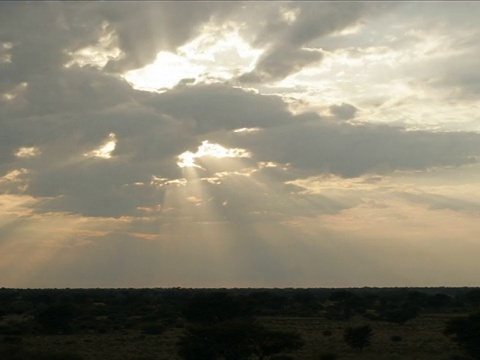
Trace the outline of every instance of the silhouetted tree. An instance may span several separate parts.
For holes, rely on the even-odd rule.
[[[319,356],[319,360],[336,360],[338,357],[338,355],[334,353],[327,352],[325,353],[321,353]]]
[[[178,353],[182,359],[189,360],[214,360],[218,359],[233,360],[238,360],[247,359],[253,352],[253,344],[250,338],[251,330],[255,331],[255,325],[249,321],[243,319],[239,320],[232,320],[220,323],[196,325],[190,327],[187,331],[186,335],[182,337],[178,345]]]
[[[255,349],[254,353],[257,355],[259,360],[263,360],[267,356],[271,356],[282,352],[296,350],[302,347],[304,343],[301,337],[297,333],[278,331],[266,330],[262,327],[257,329],[257,334],[254,334],[253,339],[255,345]]]
[[[462,317],[453,319],[447,322],[444,334],[453,336],[453,340],[459,344],[469,355],[475,359],[480,359],[480,313],[470,315],[467,317]]]
[[[480,305],[480,289],[473,289],[475,290],[468,291],[464,296],[466,301],[471,304],[475,306],[476,306]]]
[[[408,321],[413,319],[418,316],[419,312],[418,308],[407,304],[400,307],[391,309],[387,309],[381,316],[383,320],[401,325]]]
[[[428,306],[437,310],[443,307],[445,307],[449,305],[451,301],[451,297],[445,294],[439,293],[437,293],[427,299],[427,306]]]
[[[71,323],[75,316],[76,310],[74,306],[70,304],[59,303],[51,305],[44,309],[40,311],[36,314],[35,318],[42,327],[45,332],[55,334],[72,332]]]
[[[370,345],[371,339],[373,332],[372,328],[368,325],[363,325],[365,326],[350,327],[346,329],[343,336],[345,341],[348,345],[354,349],[362,351],[366,346]]]
[[[225,292],[213,292],[215,293],[202,294],[198,294],[188,301],[182,311],[183,315],[189,322],[211,324],[224,321],[241,316],[247,315],[248,312],[243,303],[239,301],[236,297],[230,295]]]
[[[181,358],[187,360],[214,360],[218,359],[233,360],[252,359],[252,356],[260,360],[264,359],[267,357],[287,351],[295,350],[303,346],[303,341],[297,333],[267,330],[261,325],[251,319],[245,318],[238,318],[213,324],[195,324],[189,327],[185,335],[181,339],[178,344],[178,353]]]

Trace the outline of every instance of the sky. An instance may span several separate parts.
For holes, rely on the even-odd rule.
[[[0,287],[349,287],[380,286],[479,286],[480,272],[480,100],[480,2],[274,2],[0,2]]]

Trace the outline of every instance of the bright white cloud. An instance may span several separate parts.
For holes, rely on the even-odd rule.
[[[219,28],[205,26],[202,34],[190,42],[178,48],[176,53],[165,51],[158,52],[155,62],[142,68],[129,71],[123,75],[135,88],[144,90],[161,91],[172,88],[183,80],[194,82],[202,81],[207,83],[224,81],[252,69],[262,50],[254,49],[236,32],[222,32]]]
[[[186,58],[166,51],[162,51],[157,56],[155,62],[143,68],[130,71],[124,74],[125,79],[131,83],[137,89],[155,91],[156,89],[160,91],[171,88],[178,84],[182,79],[195,79],[205,71],[205,67],[194,63]]]
[[[196,159],[200,159],[205,157],[218,158],[216,159],[229,158],[244,158],[252,156],[249,152],[244,149],[236,148],[226,148],[218,144],[212,143],[205,139],[198,148],[196,152],[194,153],[187,151],[179,155],[177,164],[180,168],[189,167],[194,167],[201,168],[201,166],[196,163]]]

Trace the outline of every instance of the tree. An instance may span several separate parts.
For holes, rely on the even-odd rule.
[[[74,306],[70,304],[66,303],[60,303],[56,304],[50,305],[46,308],[38,312],[35,316],[35,318],[42,327],[45,332],[53,334],[67,333],[72,331],[71,323],[75,316],[76,310]]]
[[[480,359],[480,313],[472,314],[467,317],[462,317],[449,320],[446,325],[445,334],[453,336],[453,340],[463,348],[469,355],[475,359]]]
[[[232,296],[224,292],[216,292],[204,294],[197,294],[184,304],[182,311],[183,316],[190,323],[178,344],[178,355],[184,360],[214,360],[218,359],[233,360],[251,359],[255,357],[260,359],[286,351],[298,349],[303,343],[299,335],[294,333],[268,330],[256,321],[251,314],[251,304],[240,301],[239,297]]]
[[[178,345],[178,353],[182,359],[189,360],[215,360],[221,358],[227,360],[238,360],[247,359],[252,352],[252,343],[249,336],[255,326],[256,325],[247,320],[242,319],[240,320],[233,320],[212,324],[197,324],[188,328],[186,335],[182,337]]]
[[[386,321],[402,325],[406,322],[413,319],[418,316],[419,312],[418,308],[405,304],[400,307],[387,310],[381,314],[382,318]]]
[[[353,327],[348,327],[345,331],[343,336],[345,341],[348,345],[354,349],[362,351],[366,346],[370,345],[371,338],[373,334],[372,328],[368,324],[363,326]]]
[[[298,334],[290,332],[267,330],[262,327],[257,329],[257,334],[254,334],[253,340],[255,344],[255,349],[254,353],[257,355],[259,360],[263,360],[267,356],[278,354],[287,351],[297,350],[303,346],[303,340]]]
[[[188,321],[196,323],[211,324],[228,320],[241,316],[244,316],[248,314],[248,309],[236,298],[225,292],[212,292],[214,293],[201,294],[195,295],[186,305],[182,310],[182,314]]]
[[[239,318],[213,324],[195,324],[189,328],[178,344],[178,353],[181,358],[187,360],[214,360],[218,359],[235,360],[252,359],[252,356],[260,360],[262,360],[269,356],[300,348],[303,344],[301,337],[296,333],[268,330],[264,327],[251,319],[245,318]]]

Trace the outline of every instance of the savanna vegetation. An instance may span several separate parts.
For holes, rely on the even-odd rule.
[[[480,359],[480,289],[464,288],[414,288],[304,289],[39,289],[2,289],[0,291],[0,359],[7,360],[87,360],[102,359],[143,360],[181,359],[190,360],[251,360],[258,359],[285,360],[382,359],[455,360]]]

